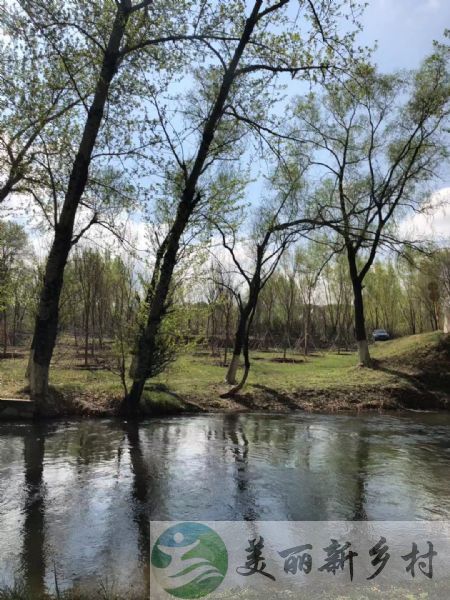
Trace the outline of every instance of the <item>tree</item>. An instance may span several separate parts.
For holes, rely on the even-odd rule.
[[[298,251],[291,251],[287,250],[281,260],[280,263],[282,274],[278,279],[277,292],[278,300],[281,306],[284,329],[283,336],[283,357],[286,361],[287,351],[291,346],[291,339],[293,324],[294,311],[298,308],[299,293],[297,277],[300,264]]]
[[[439,253],[440,275],[440,281],[442,301],[443,323],[443,327],[444,333],[450,334],[450,249],[446,248]]]
[[[139,297],[137,291],[138,287],[136,279],[134,266],[132,262],[125,263],[120,257],[116,257],[110,264],[108,278],[110,285],[111,300],[106,303],[110,324],[110,334],[112,338],[112,360],[109,368],[119,375],[125,394],[128,393],[127,370],[127,361],[137,329],[139,314]]]
[[[231,342],[231,328],[234,314],[236,290],[235,289],[232,275],[228,272],[220,261],[214,260],[210,267],[210,272],[208,276],[206,290],[206,300],[208,307],[207,338],[209,338],[212,354],[220,355],[220,348],[223,347],[224,352],[223,365],[228,366],[228,352]]]
[[[303,306],[303,349],[305,358],[308,354],[310,345],[312,319],[313,301],[319,282],[322,272],[332,258],[334,253],[330,251],[325,242],[319,238],[310,242],[304,249],[298,249],[297,260],[299,265],[298,274],[298,285]]]
[[[81,309],[82,323],[82,327],[84,338],[84,364],[87,368],[89,364],[89,344],[91,331],[98,319],[99,314],[96,307],[102,294],[102,289],[106,281],[105,272],[106,262],[98,251],[87,248],[80,252],[76,252],[73,261],[75,274],[80,291],[79,298]],[[94,355],[94,342],[92,337],[91,354]],[[102,322],[100,318],[99,325]]]
[[[246,131],[261,133],[267,130],[267,107],[264,103],[273,84],[274,75],[288,73],[295,77],[324,72],[338,55],[333,52],[336,48],[348,50],[353,36],[341,38],[336,34],[336,22],[341,6],[327,2],[308,2],[301,6],[305,30],[302,36],[293,29],[287,11],[290,0],[282,0],[272,3],[256,0],[252,2],[249,14],[245,17],[243,3],[232,3],[229,10],[230,20],[224,24],[234,33],[234,42],[225,44],[218,39],[216,45],[210,44],[211,54],[208,58],[210,65],[200,70],[201,79],[197,79],[198,93],[194,98],[190,97],[191,113],[195,120],[189,131],[200,132],[198,139],[184,135],[171,135],[164,112],[158,110],[166,145],[171,152],[180,193],[174,203],[168,232],[162,243],[147,296],[148,313],[146,325],[138,337],[131,373],[133,385],[122,407],[122,412],[136,412],[145,383],[151,373],[153,356],[157,350],[156,338],[167,309],[167,304],[173,272],[177,264],[180,241],[203,202],[208,201],[202,182],[208,169],[219,161],[235,156]],[[184,147],[181,141],[187,137],[189,141]],[[174,173],[173,167],[167,170]]]
[[[314,229],[309,218],[304,216],[303,212],[308,204],[305,200],[307,193],[303,172],[300,168],[295,174],[282,163],[270,179],[273,187],[273,198],[265,197],[257,208],[249,239],[239,243],[235,223],[229,223],[225,220],[215,225],[222,239],[222,244],[228,252],[235,269],[244,286],[234,291],[239,312],[232,359],[226,375],[226,383],[235,386],[237,373],[242,353],[244,358],[244,372],[241,381],[227,395],[234,395],[245,385],[250,370],[249,343],[250,332],[261,292],[272,276],[286,250],[299,237],[300,233]],[[240,246],[246,250],[241,258],[238,251]]]
[[[136,96],[138,82],[145,78],[146,66],[154,64],[153,46],[179,39],[184,30],[183,22],[177,32],[162,38],[148,15],[153,3],[149,0],[133,4],[131,0],[121,0],[114,2],[91,3],[83,0],[61,5],[23,0],[20,4],[36,36],[45,38],[60,56],[61,64],[71,78],[76,89],[82,88],[80,93],[86,111],[84,121],[80,128],[80,135],[65,187],[65,195],[46,265],[37,313],[30,360],[29,376],[31,393],[39,407],[47,396],[49,367],[57,335],[59,306],[65,266],[74,241],[74,224],[88,182],[95,148],[101,134],[103,155],[112,155],[108,145],[108,134],[113,135],[114,127],[122,131],[125,124],[131,123],[127,118]],[[178,12],[167,2],[167,13],[156,20],[159,27],[171,27],[175,21],[174,14],[180,17],[185,4],[180,2]],[[140,51],[145,59],[142,63],[137,56]],[[114,109],[118,111],[116,123],[113,117]],[[111,87],[116,79],[116,88]]]
[[[328,337],[330,346],[337,346],[338,352],[343,346],[347,351],[352,341],[352,337],[351,333],[353,320],[352,311],[352,299],[353,295],[351,281],[348,274],[348,268],[346,262],[346,256],[337,254],[335,261],[328,264],[324,270],[322,280],[322,287],[326,303],[325,315],[329,320],[329,326]]]
[[[39,166],[43,150],[42,137],[48,130],[59,126],[60,121],[66,119],[82,101],[74,89],[70,77],[62,70],[58,54],[44,38],[34,43],[27,43],[27,33],[17,20],[15,13],[10,14],[3,8],[2,15],[2,41],[0,47],[0,79],[2,83],[0,90],[0,204],[14,194],[23,194],[40,185]]]
[[[408,253],[404,256],[399,257],[397,264],[397,271],[402,291],[402,300],[400,306],[408,333],[413,335],[417,333],[421,330],[421,314],[420,295],[418,289],[418,278],[419,272],[411,253]]]
[[[352,79],[327,85],[324,97],[314,99],[310,97],[298,102],[295,113],[298,119],[298,126],[295,135],[299,140],[297,148],[304,159],[306,148],[312,156],[311,162],[323,184],[317,191],[316,201],[319,220],[334,233],[337,246],[345,249],[353,289],[354,303],[354,325],[360,363],[369,367],[371,361],[367,341],[363,296],[364,282],[380,247],[397,248],[409,241],[395,234],[395,220],[410,210],[421,210],[424,185],[434,174],[444,154],[443,130],[449,107],[449,79],[446,56],[437,52],[429,57],[418,72],[409,77],[401,75],[378,75],[373,67],[361,66]]]
[[[0,221],[0,312],[2,321],[3,345],[3,353],[6,357],[8,342],[8,329],[7,320],[8,310],[14,302],[14,297],[16,286],[16,276],[19,272],[26,249],[27,243],[27,237],[23,227],[16,223],[5,221]]]

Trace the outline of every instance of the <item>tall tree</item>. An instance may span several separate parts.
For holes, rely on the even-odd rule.
[[[304,158],[305,147],[310,152],[312,165],[323,184],[317,191],[316,200],[320,222],[334,233],[337,245],[344,245],[354,296],[354,326],[360,364],[367,366],[371,363],[367,340],[363,295],[364,281],[381,247],[397,248],[408,241],[395,233],[395,221],[410,210],[422,210],[424,185],[435,173],[444,154],[443,128],[448,115],[450,82],[446,55],[438,51],[427,59],[419,71],[411,76],[397,75],[379,75],[371,66],[361,66],[353,78],[327,85],[324,96],[314,99],[309,97],[299,102],[296,109],[298,128],[295,134],[300,140],[297,147]]]
[[[287,249],[299,237],[300,233],[314,229],[314,224],[304,212],[308,205],[305,198],[307,191],[303,172],[299,171],[294,178],[291,169],[286,169],[283,162],[271,178],[273,189],[273,197],[266,195],[255,209],[255,214],[251,229],[251,234],[247,239],[239,240],[235,223],[228,224],[225,219],[220,223],[215,223],[221,237],[223,245],[231,258],[232,264],[243,285],[234,290],[239,313],[234,342],[233,355],[226,376],[227,384],[235,385],[240,359],[244,356],[244,373],[238,385],[227,393],[232,395],[238,392],[245,384],[250,370],[249,343],[250,334],[260,295],[265,286],[270,279]]]
[[[27,237],[23,227],[16,223],[5,221],[0,221],[0,314],[2,322],[3,354],[6,355],[8,343],[8,329],[7,320],[8,310],[14,301],[15,279],[15,275],[19,270],[26,250],[27,242]]]
[[[121,408],[125,412],[133,412],[137,410],[145,383],[152,372],[152,361],[157,348],[158,331],[166,313],[172,276],[177,263],[180,241],[205,196],[202,186],[206,171],[218,161],[228,159],[236,153],[235,147],[241,141],[246,130],[261,133],[267,130],[267,107],[264,102],[273,86],[275,76],[283,72],[299,77],[324,72],[333,60],[339,61],[335,49],[348,49],[352,41],[352,36],[341,38],[336,33],[338,14],[347,3],[331,3],[320,0],[301,4],[295,23],[302,23],[300,32],[289,16],[290,0],[273,1],[255,0],[247,13],[242,2],[230,3],[228,29],[234,33],[235,42],[211,44],[210,66],[199,71],[198,94],[189,100],[195,120],[191,130],[200,133],[198,138],[189,138],[189,144],[180,145],[180,136],[171,135],[164,113],[160,109],[161,125],[176,166],[181,192],[174,204],[168,232],[161,245],[146,299],[148,310],[147,321],[138,338],[131,373],[133,385]],[[192,145],[197,149],[192,153]]]
[[[37,36],[43,36],[59,55],[62,67],[66,70],[83,100],[85,115],[80,124],[80,134],[65,188],[65,194],[47,261],[37,313],[30,360],[29,377],[31,394],[39,406],[47,396],[49,367],[57,335],[59,305],[65,266],[74,240],[74,223],[88,183],[95,148],[102,135],[102,155],[112,155],[117,149],[108,147],[109,136],[113,134],[115,128],[121,130],[131,123],[129,115],[133,116],[138,89],[137,82],[145,80],[148,71],[155,63],[154,46],[179,39],[185,33],[185,22],[181,19],[177,30],[175,17],[180,17],[186,5],[183,1],[176,6],[170,1],[164,3],[164,13],[154,6],[152,0],[135,3],[131,0],[105,1],[98,3],[91,3],[84,0],[49,5],[47,2],[22,0],[20,4],[28,25]],[[161,36],[161,28],[169,28],[170,35]],[[108,127],[112,120],[114,127]],[[116,87],[111,86],[116,79]]]

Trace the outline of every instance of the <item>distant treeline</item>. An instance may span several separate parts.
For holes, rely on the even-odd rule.
[[[294,351],[307,354],[317,349],[353,350],[355,346],[352,287],[344,257],[338,255],[324,265],[314,258],[311,249],[288,251],[260,294],[253,322],[250,343],[252,349],[278,349],[285,353]],[[140,278],[136,262],[103,250],[80,246],[75,250],[66,268],[60,311],[59,346],[69,343],[77,349],[76,360],[84,365],[108,364],[125,376],[125,362],[140,324],[145,284]],[[393,337],[419,333],[442,328],[443,307],[450,284],[450,250],[441,250],[429,255],[411,255],[396,259],[378,260],[367,277],[364,292],[368,333],[377,328],[385,328]],[[166,343],[174,352],[186,346],[204,345],[214,354],[220,355],[227,362],[227,353],[233,346],[239,313],[236,298],[238,287],[232,281],[226,284],[222,265],[206,262],[189,281],[189,286],[177,285],[173,298]],[[24,230],[15,223],[2,222],[0,226],[1,324],[0,338],[3,354],[7,354],[11,347],[27,347],[30,342],[41,281],[41,266],[31,250]]]

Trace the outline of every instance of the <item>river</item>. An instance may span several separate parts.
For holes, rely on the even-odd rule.
[[[138,424],[109,420],[96,420],[0,425],[0,585],[10,585],[19,578],[36,596],[46,588],[82,586],[108,585],[118,590],[131,589],[144,598],[148,583],[149,539],[149,520],[442,520],[450,518],[450,414],[412,413],[397,415],[295,415],[268,415],[256,414],[188,416],[151,420]]]

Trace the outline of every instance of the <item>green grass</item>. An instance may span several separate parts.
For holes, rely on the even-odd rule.
[[[426,333],[371,345],[371,353],[380,368],[370,369],[358,367],[356,353],[317,352],[305,359],[300,353],[288,356],[298,362],[292,363],[273,362],[282,355],[274,352],[254,352],[251,356],[252,365],[247,385],[244,390],[245,395],[254,396],[265,394],[293,396],[303,391],[329,396],[338,391],[351,391],[363,397],[366,390],[411,386],[411,372],[423,362],[420,358],[436,349],[442,333]],[[216,409],[231,408],[218,398],[228,388],[223,384],[226,371],[219,357],[213,357],[207,352],[199,352],[184,354],[160,376],[148,384],[145,395],[145,404],[149,410],[166,413],[177,412],[187,408]],[[68,398],[83,412],[102,412],[123,396],[123,389],[118,376],[108,371],[93,371],[70,368],[70,363],[57,357],[55,366],[51,369],[51,384],[61,397]],[[24,377],[27,358],[0,360],[0,397],[26,397]],[[396,369],[388,369],[393,363]]]
[[[397,378],[381,370],[360,368],[357,364],[357,357],[355,353],[322,353],[316,352],[303,363],[286,363],[272,362],[272,358],[280,358],[281,354],[272,352],[254,352],[251,356],[251,369],[247,387],[251,389],[256,384],[278,389],[287,393],[301,388],[314,389],[328,389],[347,387],[358,388],[368,386],[391,384]],[[223,382],[226,369],[214,363],[210,356],[183,355],[161,376],[156,381],[165,385],[180,395],[202,395],[209,392],[210,387]],[[419,349],[431,349],[439,340],[441,334],[433,332],[385,342],[378,342],[370,346],[372,357],[377,360],[387,360],[394,357],[398,360],[404,355],[409,355]],[[303,356],[292,354],[288,356],[296,360],[303,360]]]

